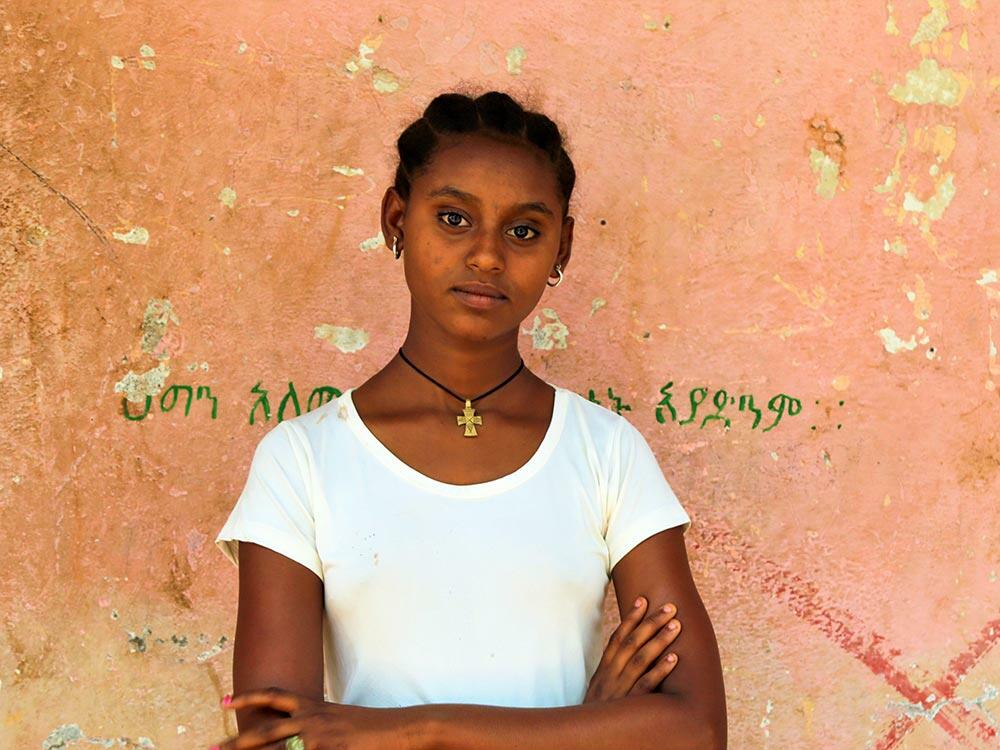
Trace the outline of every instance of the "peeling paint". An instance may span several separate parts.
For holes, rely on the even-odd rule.
[[[526,55],[525,51],[522,47],[518,46],[508,50],[506,54],[506,59],[507,71],[512,75],[520,75],[522,72],[522,65]]]
[[[887,2],[886,6],[887,10],[887,19],[885,25],[884,30],[887,35],[896,36],[900,34],[894,15],[894,9],[891,2]]]
[[[149,236],[148,230],[143,227],[139,226],[131,228],[127,233],[116,232],[112,232],[112,236],[116,239],[129,244],[140,244],[144,245],[148,244]]]
[[[144,403],[147,396],[156,396],[161,392],[170,373],[170,368],[162,361],[159,365],[143,373],[137,374],[131,370],[119,381],[114,385],[114,392],[124,393],[127,400],[133,403]]]
[[[957,192],[953,182],[954,174],[949,172],[937,185],[934,195],[922,202],[916,195],[911,192],[907,191],[904,198],[903,207],[906,211],[923,213],[931,220],[939,220]]]
[[[819,176],[815,192],[826,199],[834,198],[839,182],[839,163],[819,149],[812,148],[809,155],[810,169]]]
[[[359,243],[359,249],[364,252],[368,252],[373,249],[382,245],[386,245],[384,236],[381,230],[376,236],[368,238]]]
[[[170,352],[160,345],[167,331],[168,323],[172,322],[176,325],[180,324],[179,318],[175,312],[169,299],[163,298],[153,298],[148,301],[141,326],[142,332],[141,348],[143,352],[162,360],[171,357]]]
[[[989,683],[985,683],[980,696],[970,699],[956,697],[938,700],[934,693],[925,697],[924,702],[931,705],[924,707],[923,703],[889,701],[886,705],[891,708],[899,708],[904,715],[913,718],[923,718],[932,721],[942,709],[949,704],[957,704],[968,710],[976,709],[986,715],[989,724],[996,729],[1000,730],[1000,724],[984,704],[997,698],[999,693],[997,687]]]
[[[917,344],[915,337],[911,335],[910,340],[906,341],[901,340],[893,329],[888,327],[880,329],[877,333],[881,338],[886,351],[893,354],[897,353],[903,349],[912,350],[916,348]]]
[[[532,346],[536,349],[550,350],[554,348],[561,349],[567,349],[568,329],[559,319],[555,309],[542,307],[542,314],[550,321],[542,325],[540,316],[536,315],[533,322],[533,327],[529,330],[521,329],[521,333],[532,336]]]
[[[352,353],[363,349],[369,342],[370,336],[365,330],[326,324],[322,324],[314,328],[315,337],[336,346],[342,353]]]
[[[385,68],[379,67],[375,67],[373,71],[373,88],[380,93],[392,93],[398,90],[400,84],[395,74]]]
[[[957,107],[971,83],[968,78],[948,68],[941,68],[933,58],[924,57],[916,69],[906,72],[905,84],[895,84],[888,90],[888,95],[896,101],[905,104],[937,104],[949,107]]]
[[[362,168],[356,168],[343,165],[336,165],[332,167],[333,171],[346,176],[364,175],[364,172]]]
[[[227,208],[233,208],[237,196],[236,191],[232,187],[226,186],[221,189],[218,195],[218,200],[224,204]]]
[[[979,285],[985,286],[986,284],[997,283],[1000,279],[997,269],[981,269],[982,276],[975,282]]]
[[[884,252],[891,252],[900,256],[905,257],[907,256],[907,246],[902,237],[897,237],[892,240],[891,244],[888,240],[883,240],[883,248]]]
[[[607,305],[605,298],[597,297],[592,300],[590,314],[592,316],[600,309]]]
[[[910,47],[922,42],[931,42],[937,39],[941,33],[948,25],[947,6],[945,0],[929,0],[929,4],[932,10],[922,17],[917,29],[910,41]]]
[[[143,750],[155,750],[156,746],[150,738],[141,736],[134,740],[122,736],[111,738],[88,737],[78,724],[64,724],[53,730],[41,743],[42,750],[70,750],[78,740],[90,744],[99,745],[105,748],[120,746],[125,750],[132,750],[139,747]]]

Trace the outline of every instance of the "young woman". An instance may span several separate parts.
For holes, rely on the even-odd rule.
[[[221,743],[222,749],[282,748],[311,750],[573,748],[628,750],[726,747],[724,682],[714,630],[691,577],[683,535],[691,523],[642,435],[625,417],[531,373],[518,353],[521,326],[547,288],[560,286],[570,263],[574,221],[568,207],[576,175],[556,125],[542,114],[525,110],[506,93],[490,92],[474,98],[458,93],[439,94],[397,140],[400,164],[382,202],[382,232],[403,269],[411,297],[409,328],[396,357],[369,379],[313,411],[280,423],[264,434],[254,454],[246,486],[215,542],[240,569],[233,677],[238,734]],[[604,649],[601,606],[609,579],[613,581],[623,622]]]

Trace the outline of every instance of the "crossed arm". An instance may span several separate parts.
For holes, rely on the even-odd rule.
[[[500,707],[475,704],[427,704],[395,709],[355,709],[358,713],[345,712],[345,717],[370,716],[373,710],[399,727],[399,738],[409,750],[603,750],[724,750],[727,745],[727,718],[721,662],[713,628],[692,578],[681,528],[677,527],[655,534],[632,549],[611,572],[622,619],[638,596],[647,597],[650,612],[668,602],[675,603],[683,632],[669,649],[679,656],[675,667],[653,692],[570,706],[543,708]],[[273,646],[254,655],[254,644],[241,646],[238,620],[234,680],[237,693],[274,682],[322,699],[322,654],[301,656],[301,638],[296,656],[297,668],[292,670]],[[276,590],[303,602],[304,593],[273,586],[276,573],[272,567],[269,587],[244,587],[241,569],[240,613],[276,611],[260,598]],[[250,708],[236,709],[241,731],[277,715]],[[241,568],[253,569],[264,559],[283,558],[263,548],[263,553],[241,555]],[[296,624],[320,620],[322,595],[316,599],[314,618],[304,617],[300,606]],[[259,665],[259,675],[240,675],[237,664]],[[308,572],[295,563],[286,560],[285,571]],[[297,576],[306,586],[322,585],[311,572],[312,580]],[[264,580],[248,571],[247,580]],[[348,744],[343,747],[368,746]]]
[[[680,527],[658,533],[636,546],[613,568],[612,575],[620,612],[624,620],[637,596],[646,596],[650,612],[668,602],[675,603],[683,631],[669,649],[679,656],[676,666],[655,691],[644,695],[629,695],[609,701],[554,708],[514,708],[465,704],[432,704],[410,707],[418,722],[417,743],[419,750],[507,750],[511,748],[549,750],[723,750],[727,743],[727,718],[721,662],[713,628],[693,581]]]

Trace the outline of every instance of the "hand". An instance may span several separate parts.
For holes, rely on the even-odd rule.
[[[285,689],[273,687],[243,693],[234,696],[225,709],[240,709],[252,706],[272,708],[290,714],[286,717],[264,721],[214,746],[212,750],[285,750],[285,740],[297,734],[309,750],[323,750],[335,748],[339,750],[382,750],[387,747],[407,747],[407,721],[400,709],[363,707],[316,700]]]
[[[645,597],[640,597],[640,606],[632,608],[613,633],[591,680],[583,703],[612,700],[626,695],[646,694],[652,692],[676,666],[678,656],[673,653],[664,654],[665,649],[672,643],[680,632],[680,621],[671,619],[675,609],[671,603],[667,612],[660,609],[642,620],[647,604]],[[668,621],[677,625],[675,629],[670,629]]]

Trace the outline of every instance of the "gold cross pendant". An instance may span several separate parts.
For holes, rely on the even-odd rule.
[[[466,399],[466,403],[463,412],[463,416],[457,416],[457,422],[459,426],[465,425],[464,437],[476,437],[477,433],[474,425],[478,424],[482,425],[482,417],[475,415],[475,409],[472,407],[470,399]]]

